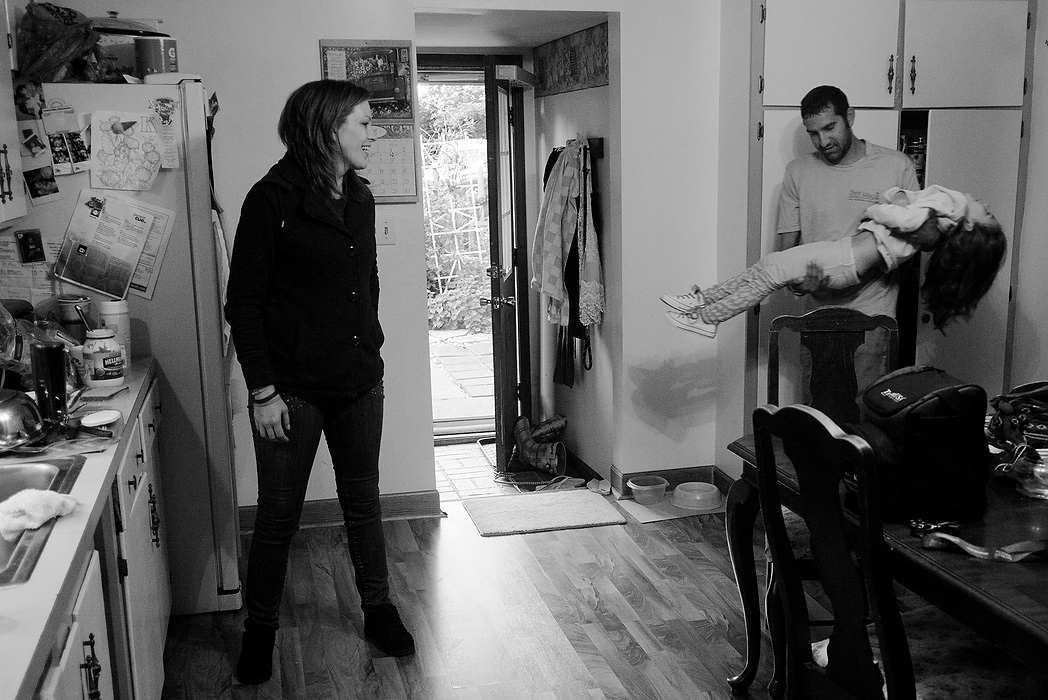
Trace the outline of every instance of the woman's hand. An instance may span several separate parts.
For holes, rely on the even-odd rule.
[[[288,442],[287,433],[290,429],[290,418],[287,406],[281,397],[278,395],[271,400],[263,404],[252,404],[252,419],[259,434],[263,439],[278,442]]]

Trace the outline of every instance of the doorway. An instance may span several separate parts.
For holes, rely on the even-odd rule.
[[[530,395],[519,387],[529,387],[527,352],[521,353],[517,338],[527,339],[527,297],[524,200],[522,151],[523,131],[518,115],[524,111],[521,90],[496,78],[496,63],[506,61],[504,56],[418,54],[420,133],[422,149],[424,214],[427,258],[427,294],[435,443],[441,445],[485,441],[484,457],[493,465],[508,462],[513,423],[519,414],[530,415]]]

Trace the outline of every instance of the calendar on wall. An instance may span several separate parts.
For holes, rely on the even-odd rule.
[[[413,203],[418,201],[415,163],[414,130],[413,124],[380,121],[376,120],[372,123],[385,129],[386,133],[372,145],[369,151],[369,165],[358,173],[368,181],[377,203]]]
[[[418,201],[414,120],[411,41],[382,40],[323,40],[319,41],[322,78],[352,81],[368,89],[371,94],[369,101],[373,116],[373,124],[384,128],[386,132],[370,149],[368,167],[359,174],[368,180],[377,203],[413,203]]]

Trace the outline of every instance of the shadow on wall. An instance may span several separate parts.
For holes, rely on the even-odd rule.
[[[638,416],[647,424],[676,442],[680,442],[688,438],[690,431],[699,423],[699,416],[711,410],[716,399],[716,357],[705,357],[692,361],[682,361],[678,358],[653,361],[649,364],[634,365],[626,371],[635,388],[631,398]]]

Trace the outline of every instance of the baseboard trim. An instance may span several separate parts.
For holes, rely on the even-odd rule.
[[[384,521],[422,518],[447,517],[440,507],[440,495],[436,490],[381,495],[380,500]],[[343,518],[337,498],[309,500],[304,505],[299,527],[317,527],[343,524]],[[253,532],[258,506],[240,506],[238,510],[240,533]]]
[[[653,470],[624,474],[613,466],[611,476],[612,491],[620,498],[632,498],[633,494],[628,485],[629,478],[641,475],[656,475],[666,479],[669,483],[666,490],[675,488],[679,484],[687,482],[703,482],[712,483],[718,487],[722,492],[726,492],[734,480],[714,465],[708,465],[665,470]]]

